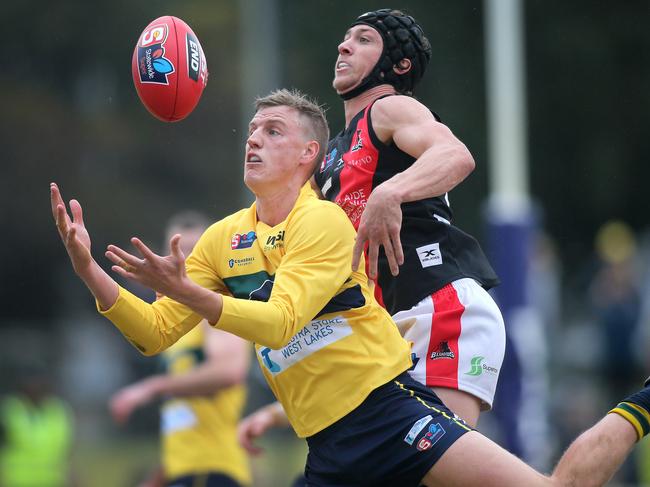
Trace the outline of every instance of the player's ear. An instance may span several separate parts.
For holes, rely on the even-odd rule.
[[[394,72],[399,75],[402,75],[406,73],[411,70],[412,64],[409,58],[404,58],[398,62],[393,68]]]
[[[320,150],[320,144],[314,140],[310,140],[305,146],[301,158],[307,163],[312,163],[313,159],[317,157]]]

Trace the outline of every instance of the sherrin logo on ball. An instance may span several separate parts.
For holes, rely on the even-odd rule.
[[[132,74],[135,87],[140,99],[149,112],[162,121],[172,122],[181,120],[189,115],[196,106],[207,83],[208,73],[204,52],[197,37],[189,26],[179,18],[171,16],[163,16],[151,22],[142,32],[135,47],[132,60]]]

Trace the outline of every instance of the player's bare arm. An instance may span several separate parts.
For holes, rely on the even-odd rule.
[[[289,427],[289,422],[286,413],[280,403],[276,401],[262,407],[249,415],[240,422],[238,428],[238,438],[241,445],[252,455],[258,455],[262,453],[263,449],[256,445],[254,441],[270,429],[277,427]]]
[[[203,322],[205,337],[204,351],[207,360],[200,365],[183,374],[176,375],[160,374],[151,376],[121,389],[111,397],[109,408],[115,421],[120,424],[126,422],[135,409],[145,405],[162,396],[170,396],[179,397],[212,394],[220,390],[244,382],[250,363],[250,355],[248,351],[248,345],[244,340],[229,333],[210,327],[207,323]]]
[[[373,106],[371,112],[373,128],[382,142],[395,144],[401,150],[417,159],[412,166],[376,187],[370,196],[360,222],[353,260],[353,268],[357,269],[361,253],[368,244],[369,274],[371,278],[377,277],[377,260],[379,248],[383,246],[393,275],[397,275],[404,258],[400,239],[402,203],[442,195],[455,187],[474,169],[475,163],[466,146],[456,138],[446,126],[436,121],[431,112],[423,105],[411,97],[403,96],[392,96],[378,100]]]
[[[119,290],[117,283],[99,266],[92,256],[91,251],[91,240],[83,219],[83,211],[79,202],[74,199],[70,201],[70,210],[72,219],[68,213],[59,189],[56,183],[50,183],[51,206],[52,212],[59,234],[70,258],[75,273],[80,277],[97,300],[102,310],[108,309],[117,301]]]

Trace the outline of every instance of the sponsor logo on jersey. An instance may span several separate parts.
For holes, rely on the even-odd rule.
[[[232,236],[231,241],[231,249],[234,250],[250,248],[253,244],[257,237],[255,231],[251,231],[241,234],[237,233]]]
[[[283,247],[284,245],[285,231],[283,230],[277,233],[277,234],[269,236],[266,241],[264,248],[264,252],[265,251],[275,250],[276,248]]]
[[[356,136],[356,141],[352,147],[351,147],[350,151],[353,152],[357,151],[363,148],[362,130],[357,128],[355,138]]]
[[[169,59],[165,58],[165,49],[164,45],[168,35],[168,28],[166,24],[159,24],[145,30],[141,36],[137,54],[139,75],[141,83],[151,83],[169,85],[168,76],[176,70]]]
[[[338,150],[335,147],[330,153],[325,156],[321,164],[320,172],[322,173],[323,172],[329,168],[333,163],[335,158],[336,158]]]
[[[417,248],[416,250],[422,266],[424,268],[440,265],[443,263],[442,257],[439,246],[439,243],[435,243]]]
[[[414,445],[413,444],[417,436],[424,428],[433,418],[431,415],[428,415],[418,420],[414,423],[404,439],[405,442],[410,445]]]
[[[466,372],[465,376],[466,375],[475,376],[479,376],[483,374],[483,373],[496,374],[498,373],[498,369],[481,363],[485,359],[481,356],[476,356],[472,358],[470,363],[471,365],[470,371]]]
[[[442,358],[455,359],[455,353],[450,349],[447,341],[441,341],[439,344],[437,349],[431,352],[430,359],[438,359]]]
[[[255,259],[254,257],[245,257],[247,258],[239,259],[229,259],[228,264],[230,268],[233,268],[235,265],[239,267],[249,265],[253,263]]]
[[[314,353],[352,334],[352,330],[347,320],[339,316],[329,319],[313,320],[296,333],[284,347],[276,350],[267,347],[258,349],[259,360],[269,372],[275,375],[300,362]]]

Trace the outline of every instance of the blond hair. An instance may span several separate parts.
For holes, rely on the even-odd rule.
[[[294,89],[278,89],[263,97],[258,97],[255,101],[255,107],[256,111],[267,108],[274,107],[285,106],[296,110],[302,117],[308,121],[308,136],[312,139],[319,143],[320,148],[313,165],[323,160],[328,143],[329,137],[329,130],[324,109],[315,100],[310,98],[298,90]]]

